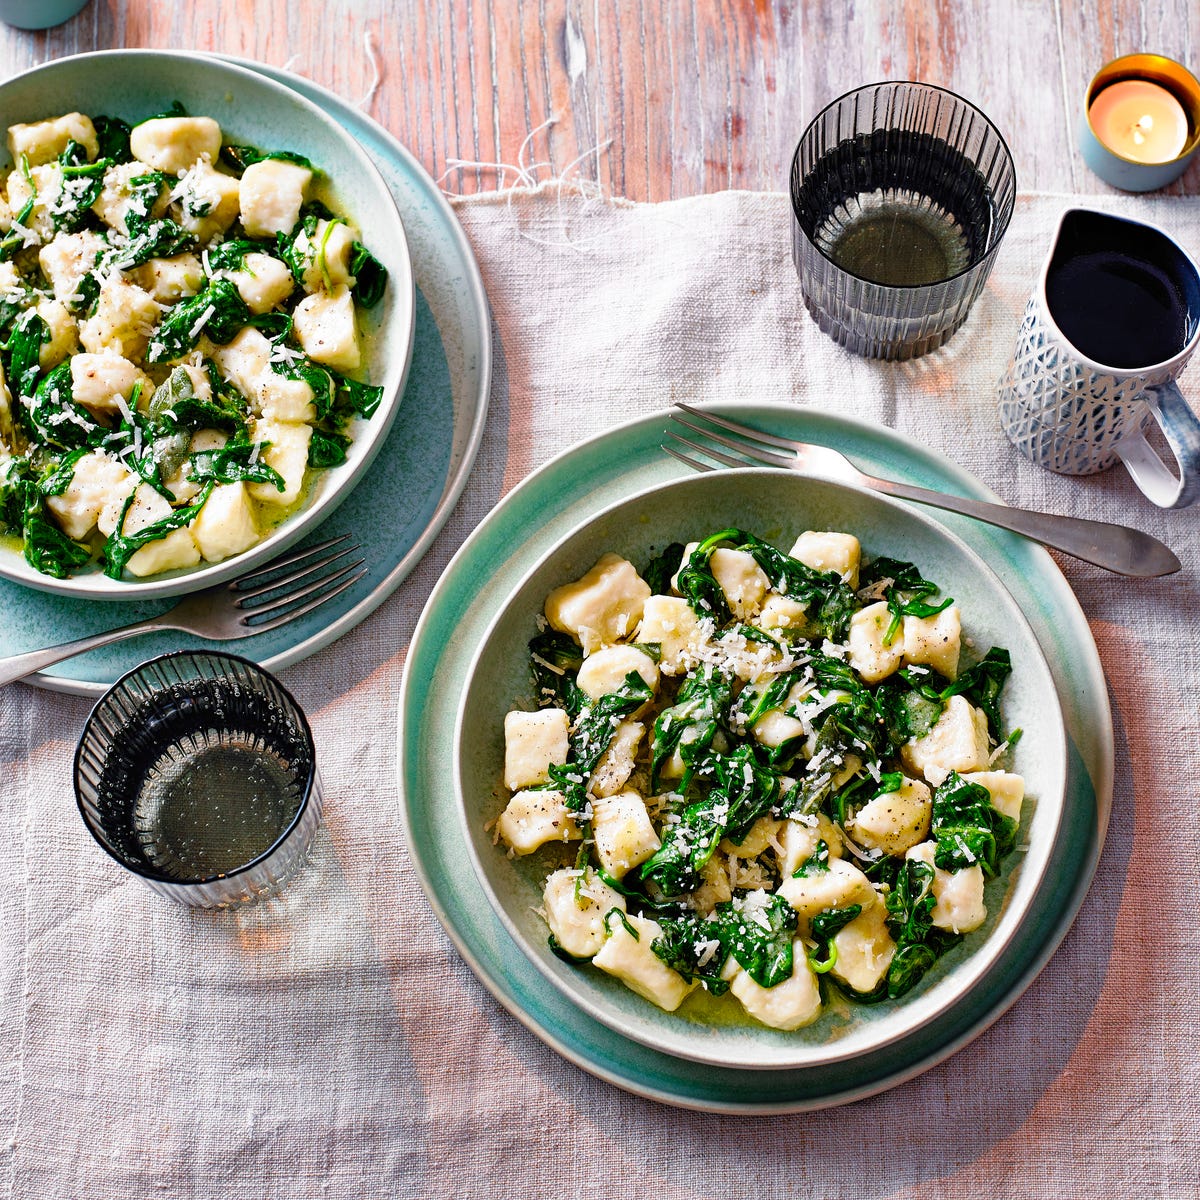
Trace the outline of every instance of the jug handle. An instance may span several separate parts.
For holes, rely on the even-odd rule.
[[[1200,422],[1173,380],[1162,385],[1148,389],[1142,397],[1161,429],[1176,460],[1178,475],[1165,465],[1149,444],[1141,430],[1129,434],[1115,448],[1135,483],[1152,502],[1163,508],[1183,508],[1200,500]]]

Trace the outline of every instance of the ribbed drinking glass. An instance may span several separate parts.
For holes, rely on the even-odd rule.
[[[80,811],[94,838],[118,863],[140,876],[152,889],[174,900],[198,906],[221,907],[248,902],[275,893],[303,864],[321,820],[322,798],[311,731],[301,707],[273,676],[248,660],[226,653],[184,651],[149,660],[119,680],[98,702],[89,717],[75,755],[75,788]]]
[[[806,306],[823,331],[854,352],[871,357],[906,360],[939,347],[962,325],[984,286],[1013,211],[1016,187],[1014,164],[1004,140],[985,114],[960,97],[939,87],[913,82],[884,82],[857,89],[830,104],[810,124],[799,143],[792,163],[793,253]]]

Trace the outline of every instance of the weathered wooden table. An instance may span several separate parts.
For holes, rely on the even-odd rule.
[[[44,34],[0,29],[0,69],[8,74],[61,55],[113,47],[167,47],[209,50],[286,65],[347,97],[364,98],[364,107],[413,151],[437,179],[455,162],[544,164],[538,177],[570,172],[599,183],[607,194],[652,202],[730,188],[782,190],[793,149],[805,124],[827,101],[862,83],[888,78],[918,79],[957,91],[987,111],[1010,143],[1022,191],[1107,191],[1107,186],[1088,172],[1075,147],[1075,129],[1088,81],[1102,64],[1121,54],[1144,50],[1166,54],[1200,70],[1200,14],[1194,0],[843,0],[661,0],[348,0],[335,4],[273,0],[93,0],[76,19]],[[482,167],[449,171],[448,189],[472,193],[515,180],[515,172]],[[1170,191],[1200,195],[1200,159]],[[553,117],[554,122],[525,145],[526,136]]]
[[[486,431],[464,498],[418,570],[359,627],[285,676],[313,719],[330,801],[320,858],[297,882],[288,920],[264,906],[237,914],[181,914],[118,871],[88,839],[70,798],[70,760],[87,701],[13,685],[0,699],[0,1200],[257,1197],[524,1200],[818,1196],[863,1199],[1200,1197],[1195,892],[1199,688],[1192,645],[1200,613],[1196,514],[1152,512],[1120,472],[1067,484],[1008,454],[993,420],[993,391],[1058,206],[1078,194],[1172,219],[1197,252],[1200,161],[1160,199],[1122,200],[1085,168],[1074,143],[1084,89],[1095,70],[1120,53],[1154,49],[1200,69],[1199,0],[423,0],[94,0],[67,25],[36,35],[0,27],[0,69],[7,75],[67,54],[115,47],[197,48],[286,66],[360,105],[399,138],[448,192],[481,193],[521,181],[580,180],[610,196],[680,205],[591,205],[609,257],[576,254],[589,197],[567,197],[568,220],[544,239],[545,196],[475,196],[454,206],[485,273],[498,349]],[[1179,576],[1134,587],[1067,564],[1102,655],[1115,708],[1117,775],[1109,843],[1081,917],[1043,975],[992,1029],[906,1086],[841,1109],[768,1118],[677,1111],[591,1078],[527,1031],[479,985],[425,903],[396,817],[394,701],[418,612],[451,555],[504,492],[575,438],[666,406],[682,360],[686,399],[736,392],[760,354],[776,374],[760,399],[787,398],[885,424],[962,462],[1009,501],[1139,523],[1169,541],[1187,562]],[[974,324],[943,354],[893,368],[837,353],[803,313],[782,229],[788,209],[781,193],[800,131],[827,101],[865,81],[907,77],[944,85],[980,104],[1010,141],[1022,192],[1020,211]],[[718,323],[704,303],[729,279],[734,300],[765,292],[752,320]],[[736,242],[711,251],[703,218],[746,213]],[[595,291],[576,286],[576,269],[592,271]],[[574,344],[580,325],[605,335]]]

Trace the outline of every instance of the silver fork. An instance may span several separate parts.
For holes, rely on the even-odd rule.
[[[838,451],[777,436],[679,402],[675,406],[690,416],[670,413],[674,422],[736,453],[730,454],[669,431],[668,438],[717,461],[737,468],[751,465],[746,459],[836,481],[851,483],[874,491],[964,515],[1016,533],[1080,559],[1122,575],[1147,578],[1171,574],[1180,570],[1182,563],[1166,545],[1144,532],[1108,523],[1044,513],[948,495],[863,473]],[[715,469],[663,443],[664,450],[699,471]]]
[[[148,632],[160,630],[176,630],[214,641],[236,640],[274,629],[306,615],[347,589],[367,574],[362,557],[348,563],[341,561],[360,548],[345,534],[272,562],[260,570],[191,594],[158,616],[48,648],[0,659],[0,687],[75,655]]]

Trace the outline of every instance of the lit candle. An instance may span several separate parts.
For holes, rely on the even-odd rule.
[[[1183,106],[1170,90],[1149,80],[1126,79],[1112,83],[1099,92],[1088,110],[1089,121],[1099,140],[1112,152],[1140,163],[1157,164],[1171,162],[1181,154],[1188,139],[1188,116]]]

